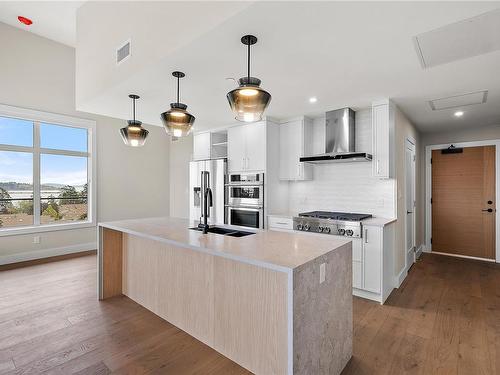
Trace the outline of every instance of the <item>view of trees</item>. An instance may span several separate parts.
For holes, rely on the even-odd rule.
[[[79,193],[74,186],[68,185],[63,186],[58,189],[60,192],[57,197],[51,195],[49,198],[43,198],[41,201],[41,215],[49,216],[55,220],[61,220],[65,218],[64,214],[61,213],[61,206],[78,205],[86,205],[88,190],[87,183]],[[5,188],[5,182],[1,188],[0,186],[0,215],[19,214],[33,215],[33,200],[19,200],[17,205],[14,204],[9,193]],[[71,217],[70,220],[85,220],[87,217],[87,210],[85,206],[85,213],[81,214],[81,209],[77,217]],[[3,223],[0,218],[0,228]]]

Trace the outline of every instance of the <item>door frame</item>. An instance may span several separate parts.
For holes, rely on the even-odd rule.
[[[425,216],[425,245],[424,252],[432,252],[432,246],[430,242],[432,231],[432,208],[430,200],[431,200],[432,184],[432,168],[431,159],[432,151],[449,147],[452,144],[457,147],[493,146],[495,146],[495,199],[497,203],[500,197],[500,142],[499,138],[494,140],[490,140],[463,142],[451,142],[443,144],[429,145],[425,146],[425,171],[426,175],[425,200],[425,207],[426,211]],[[445,254],[448,255],[494,262],[500,263],[500,233],[499,210],[497,210],[495,217],[495,249],[496,259],[492,260],[483,258],[477,258],[468,256]]]
[[[404,244],[405,254],[405,266],[406,272],[415,263],[417,255],[416,240],[416,213],[417,209],[416,202],[416,177],[417,173],[416,168],[416,157],[417,153],[416,146],[416,141],[410,137],[405,138],[405,159],[404,164],[405,168],[404,181],[405,196],[404,203],[405,211],[404,230],[405,246]],[[407,174],[406,171],[406,150],[409,149],[412,151],[414,157],[413,162],[413,207],[411,207],[413,213],[413,217],[412,240],[414,255],[412,264],[408,264],[408,257],[406,245],[408,241],[407,234],[407,224],[408,216],[407,211],[410,209],[407,206],[407,185],[408,181],[406,179]]]

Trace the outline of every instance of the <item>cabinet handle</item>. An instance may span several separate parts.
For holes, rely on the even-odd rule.
[[[245,169],[248,170],[249,166],[248,168],[249,163],[249,159],[247,156],[246,161]]]
[[[380,174],[380,162],[378,158],[377,161],[377,174]]]
[[[288,225],[288,223],[284,222],[276,222],[276,224],[283,225]]]
[[[368,239],[367,234],[368,233],[367,229],[364,230],[365,234],[365,243],[368,243]]]
[[[298,168],[298,176],[301,177],[301,171],[302,173],[301,169],[301,165],[299,163]]]
[[[244,171],[245,167],[245,159],[243,156],[242,161],[242,168]]]

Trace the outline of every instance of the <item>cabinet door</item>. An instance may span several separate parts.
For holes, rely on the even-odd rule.
[[[304,179],[304,164],[299,161],[304,152],[304,129],[303,120],[298,120],[289,122],[280,125],[280,179],[285,180],[300,180]]]
[[[376,293],[381,293],[381,282],[382,260],[382,228],[373,226],[364,226],[363,251],[363,289]]]
[[[228,172],[237,172],[244,171],[246,164],[246,147],[245,130],[245,126],[236,126],[228,129]]]
[[[372,107],[372,121],[373,143],[373,175],[377,177],[386,178],[390,178],[390,168],[389,164],[390,150],[390,121],[389,110],[390,112],[389,104],[383,104]]]
[[[210,159],[211,155],[210,156],[211,142],[211,135],[208,131],[207,133],[201,133],[193,135],[193,160],[203,160]]]
[[[279,174],[279,178],[282,180],[291,180],[291,175],[290,150],[291,127],[287,126],[287,124],[282,124],[279,126],[280,146]]]
[[[253,171],[264,171],[266,168],[266,125],[264,121],[253,123],[243,126],[246,143],[246,170]]]
[[[352,269],[352,274],[353,278],[352,282],[352,286],[359,289],[362,288],[362,263],[357,261],[353,261],[352,264],[353,264]]]

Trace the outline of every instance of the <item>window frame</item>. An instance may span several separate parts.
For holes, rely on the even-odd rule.
[[[5,236],[85,228],[96,226],[97,218],[96,170],[97,161],[96,154],[96,122],[92,120],[33,110],[0,104],[0,116],[28,120],[33,122],[33,147],[0,144],[0,151],[27,152],[33,154],[33,225],[25,226],[0,228],[0,237]],[[87,181],[88,185],[87,204],[88,213],[85,221],[62,223],[40,224],[41,211],[40,180],[41,154],[87,157]],[[40,148],[40,123],[45,123],[76,128],[82,128],[87,130],[87,152]]]

